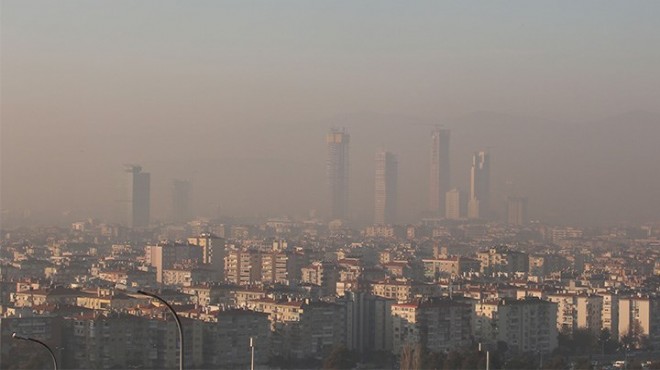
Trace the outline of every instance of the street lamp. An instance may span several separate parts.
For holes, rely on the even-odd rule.
[[[179,350],[180,354],[179,369],[183,370],[184,364],[184,337],[181,322],[179,317],[172,306],[166,301],[162,298],[152,293],[146,292],[138,289],[137,293],[148,296],[157,300],[164,304],[168,308],[175,318],[179,334],[179,342],[180,346]]]
[[[486,350],[486,370],[489,370],[490,368],[490,357],[489,350]],[[479,352],[482,352],[482,344],[483,343],[479,342],[478,347]]]
[[[57,361],[54,353],[49,346],[40,340],[32,338],[19,335],[15,332],[12,334],[12,338],[18,340],[22,340],[34,342],[46,348],[50,354],[53,362],[54,370],[58,369]]]
[[[251,352],[251,363],[250,370],[254,370],[254,354],[255,348],[254,344],[253,337],[250,337],[249,344],[249,345]]]

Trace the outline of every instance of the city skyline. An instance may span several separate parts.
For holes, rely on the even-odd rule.
[[[660,133],[660,117],[655,98],[660,94],[659,51],[652,47],[660,36],[655,17],[659,4],[643,2],[634,6],[590,1],[549,4],[513,1],[510,6],[465,4],[461,2],[400,4],[394,1],[315,3],[218,3],[202,1],[195,4],[144,0],[137,4],[72,1],[63,6],[49,2],[3,0],[0,206],[4,222],[35,224],[65,223],[86,216],[118,221],[125,217],[114,202],[124,179],[117,169],[124,163],[140,163],[152,173],[151,219],[171,219],[171,178],[187,179],[195,185],[190,207],[198,217],[301,215],[324,212],[327,187],[322,163],[327,154],[322,142],[329,127],[347,127],[355,144],[351,149],[351,213],[362,225],[373,221],[373,152],[382,147],[398,154],[401,167],[398,216],[402,222],[413,222],[429,209],[429,127],[440,123],[451,130],[451,188],[468,189],[470,152],[488,147],[498,165],[492,176],[492,206],[500,218],[506,213],[506,184],[511,182],[534,203],[528,217],[557,223],[574,222],[592,225],[655,220],[660,203],[660,174],[652,169],[660,153],[654,140]]]
[[[0,0],[0,369],[46,368],[83,369],[482,369],[660,369],[660,47],[660,1],[621,2],[596,0],[510,1],[290,0],[113,0]]]

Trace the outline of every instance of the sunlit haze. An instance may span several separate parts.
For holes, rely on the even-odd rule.
[[[171,212],[171,188],[174,179],[189,181],[192,217],[308,215],[310,209],[327,216],[326,135],[331,128],[344,128],[350,135],[350,219],[362,225],[373,222],[375,154],[379,149],[395,153],[398,160],[398,223],[415,222],[427,211],[431,136],[435,124],[451,130],[451,186],[468,192],[473,151],[487,150],[491,156],[493,213],[503,218],[506,195],[527,196],[530,218],[549,222],[586,224],[658,221],[660,206],[660,108],[660,2],[563,1],[451,2],[423,1],[47,1],[3,0],[1,52],[1,207],[5,216],[29,214],[30,223],[65,224],[85,216],[121,221],[121,185],[126,182],[125,164],[137,164],[151,174],[151,219],[166,220]]]

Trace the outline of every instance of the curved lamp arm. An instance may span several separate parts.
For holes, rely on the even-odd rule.
[[[58,366],[56,358],[54,353],[50,347],[46,344],[40,340],[33,338],[22,336],[14,332],[12,335],[12,338],[17,340],[21,340],[33,342],[38,344],[42,346],[47,349],[52,359],[53,363],[54,370],[58,370]]]
[[[179,332],[180,354],[179,369],[183,370],[184,364],[184,338],[182,326],[181,321],[178,315],[170,304],[162,298],[152,293],[140,290],[138,290],[137,293],[153,298],[164,304],[169,310],[173,315],[176,321],[177,327]]]

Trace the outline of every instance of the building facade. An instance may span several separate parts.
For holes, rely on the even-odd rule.
[[[507,202],[507,220],[508,224],[513,225],[519,226],[527,224],[528,220],[527,211],[527,197],[508,197]]]
[[[330,215],[331,219],[340,219],[344,220],[348,218],[349,214],[349,147],[350,135],[343,131],[334,129],[326,135],[327,155],[326,169],[328,181],[330,197]]]
[[[429,211],[436,216],[443,216],[445,213],[445,198],[446,192],[450,190],[450,130],[437,127],[432,131],[431,136],[432,140],[430,164],[430,177],[429,200]]]
[[[142,171],[142,167],[137,165],[132,165],[127,167],[126,172],[130,173],[128,197],[129,211],[129,225],[134,228],[147,227],[150,221],[150,174]]]
[[[473,219],[487,219],[490,214],[490,156],[486,151],[474,152],[471,170],[470,183],[470,195],[468,203],[468,218]]]
[[[509,299],[494,299],[478,301],[474,305],[474,323],[473,327],[475,340],[490,346],[494,346],[501,341],[506,342],[509,349],[515,352],[532,352],[551,353],[558,345],[558,332],[555,324],[557,304],[541,300],[537,298],[526,298],[521,300]]]
[[[375,188],[375,197],[374,224],[381,225],[388,224],[392,224],[396,222],[397,203],[397,189],[398,163],[395,155],[386,151],[379,151],[376,155]]]
[[[181,223],[189,221],[191,216],[191,185],[189,181],[175,179],[172,183],[172,213],[171,218],[176,223]]]
[[[421,345],[431,351],[436,352],[443,352],[468,345],[471,340],[471,323],[472,307],[468,302],[449,299],[440,299],[424,302],[401,303],[392,305],[393,335],[393,353],[399,354],[404,346],[410,346]]]

